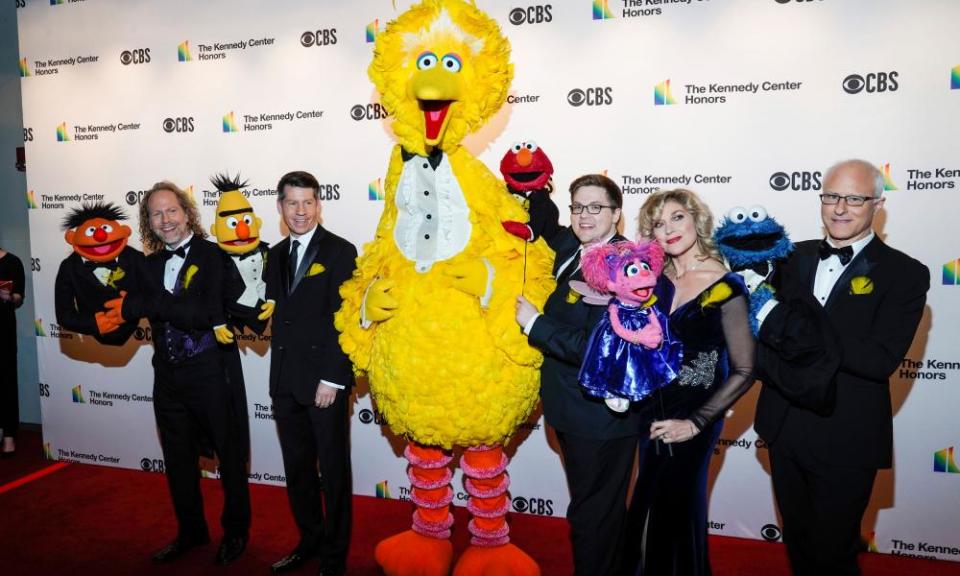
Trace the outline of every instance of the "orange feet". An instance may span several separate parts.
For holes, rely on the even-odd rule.
[[[537,564],[530,556],[514,545],[509,543],[504,545],[488,547],[482,546],[471,546],[466,549],[458,561],[454,569],[453,576],[540,576],[541,572]]]
[[[425,536],[409,530],[380,541],[375,550],[375,559],[387,576],[448,576],[451,567],[453,551],[451,542],[447,539],[438,539]]]

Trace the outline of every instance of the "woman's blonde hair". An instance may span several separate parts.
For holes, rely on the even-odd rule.
[[[686,189],[674,189],[655,192],[649,196],[640,209],[638,220],[638,233],[642,238],[653,239],[654,224],[661,219],[664,205],[668,202],[672,201],[682,206],[693,217],[697,238],[697,244],[700,254],[699,260],[714,259],[722,264],[723,260],[719,253],[713,240],[713,216],[709,208],[693,191]],[[672,259],[668,258],[664,269],[673,269]]]

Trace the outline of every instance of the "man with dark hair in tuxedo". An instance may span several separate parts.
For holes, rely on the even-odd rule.
[[[859,574],[860,527],[878,469],[892,466],[892,414],[889,379],[908,351],[923,313],[930,275],[925,265],[885,244],[872,229],[874,216],[883,205],[884,178],[877,168],[863,160],[848,160],[835,165],[826,172],[820,197],[822,220],[827,234],[825,239],[800,242],[780,272],[777,300],[757,315],[761,322],[757,365],[764,384],[757,406],[755,429],[768,445],[774,491],[783,522],[783,536],[793,571],[797,576]]]
[[[277,208],[291,235],[270,249],[266,273],[268,303],[274,303],[271,348],[270,389],[284,463],[289,500],[301,539],[292,552],[271,566],[274,574],[296,570],[311,557],[320,555],[320,576],[341,576],[346,573],[346,562],[351,526],[351,471],[348,441],[348,403],[353,382],[352,364],[340,348],[333,315],[341,306],[340,287],[352,274],[356,266],[357,251],[353,245],[320,225],[319,183],[310,173],[299,171],[285,174],[279,182]]]
[[[223,260],[217,244],[206,240],[194,202],[185,192],[169,182],[159,182],[144,195],[140,212],[141,240],[149,252],[140,275],[142,290],[106,303],[108,311],[117,323],[146,316],[152,325],[154,375],[153,404],[165,462],[166,474],[178,525],[177,538],[153,555],[153,562],[166,563],[181,557],[187,550],[210,542],[204,513],[198,465],[201,442],[209,438],[219,459],[219,471],[225,494],[221,521],[225,533],[215,557],[216,564],[225,565],[237,560],[246,548],[251,515],[246,464],[248,434],[237,427],[249,425],[235,414],[237,388],[227,367],[240,361],[230,357],[239,353],[225,324],[223,309]]]

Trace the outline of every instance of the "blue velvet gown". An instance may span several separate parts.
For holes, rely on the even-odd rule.
[[[707,487],[709,463],[721,431],[725,411],[752,383],[753,340],[748,321],[748,294],[739,275],[727,273],[694,298],[678,307],[669,316],[671,329],[684,345],[684,355],[679,377],[642,404],[646,416],[640,430],[639,473],[628,517],[624,546],[624,574],[648,576],[707,576],[711,574],[707,546]],[[667,444],[649,438],[650,422],[665,419],[691,419],[701,432],[686,442]],[[669,307],[674,291],[673,284],[665,282],[658,301]]]

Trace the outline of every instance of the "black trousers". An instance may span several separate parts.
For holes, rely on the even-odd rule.
[[[770,458],[773,487],[783,523],[783,537],[794,576],[860,575],[857,559],[861,546],[861,521],[870,498],[877,469],[829,466],[816,459],[814,454],[799,441],[787,441],[782,439],[770,447]]]
[[[224,503],[221,520],[225,536],[244,536],[248,534],[251,514],[246,463],[247,447],[237,431],[237,423],[231,390],[226,379],[221,351],[214,349],[183,365],[173,366],[155,358],[154,409],[163,452],[168,483],[178,523],[178,538],[190,541],[206,539],[208,535],[200,486],[199,457],[202,438],[210,440],[219,459],[219,470],[224,492]]]
[[[606,576],[614,574],[619,564],[626,511],[626,496],[638,440],[636,436],[607,440],[590,439],[563,432],[557,431],[564,459],[564,466],[571,497],[567,512],[567,518],[570,525],[575,576]]]
[[[352,483],[348,431],[348,406],[349,392],[338,391],[334,403],[325,409],[299,404],[292,396],[282,393],[273,397],[273,412],[277,424],[285,471],[288,496],[292,512],[300,534],[297,551],[308,556],[319,554],[323,565],[344,567],[349,546],[352,517]]]
[[[19,426],[18,379],[16,341],[12,338],[4,341],[4,349],[0,351],[0,364],[3,368],[0,377],[0,427],[3,431],[2,436],[16,438]]]

